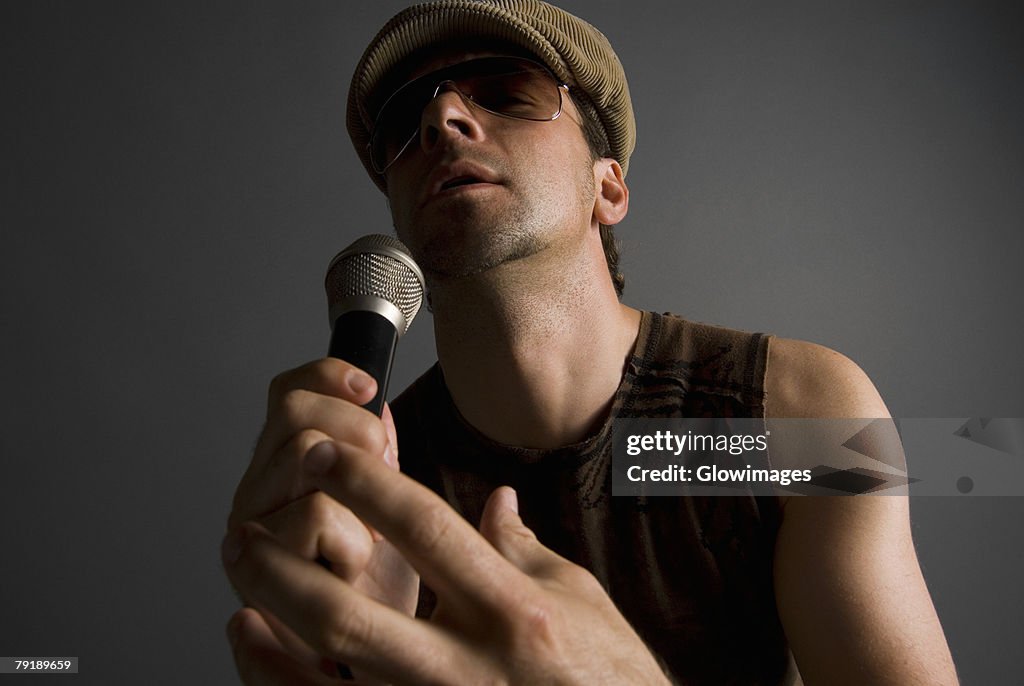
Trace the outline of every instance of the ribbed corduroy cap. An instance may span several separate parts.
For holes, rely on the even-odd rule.
[[[377,185],[384,191],[384,177],[373,170],[367,148],[381,95],[377,91],[391,71],[414,52],[433,45],[468,39],[496,40],[520,46],[532,53],[561,80],[582,91],[593,105],[605,131],[613,157],[619,162],[625,174],[630,156],[635,146],[636,128],[627,82],[622,66],[606,37],[592,25],[565,11],[540,0],[443,0],[409,7],[393,17],[381,30],[366,49],[354,73],[348,97],[347,128],[360,159]]]

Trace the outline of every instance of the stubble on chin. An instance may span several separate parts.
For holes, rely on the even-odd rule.
[[[449,281],[478,275],[506,263],[528,257],[542,250],[545,246],[543,235],[533,226],[528,212],[517,206],[496,212],[495,206],[469,206],[453,203],[446,215],[432,219],[429,223],[417,227],[407,243],[410,250],[429,281]]]

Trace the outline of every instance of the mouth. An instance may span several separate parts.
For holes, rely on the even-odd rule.
[[[502,183],[500,178],[488,168],[476,164],[467,160],[458,160],[454,162],[438,167],[428,181],[422,202],[425,203],[438,196],[445,196],[475,189],[482,189]]]
[[[469,175],[462,175],[450,179],[441,184],[439,191],[443,192],[450,189],[464,186],[482,183],[486,183],[485,181],[477,177]]]

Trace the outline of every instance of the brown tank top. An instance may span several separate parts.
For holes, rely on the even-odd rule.
[[[790,684],[797,678],[778,615],[772,584],[772,558],[781,512],[777,498],[757,496],[673,497],[637,498],[611,495],[612,418],[623,417],[764,417],[764,378],[770,337],[687,321],[675,316],[644,312],[635,348],[615,397],[608,421],[590,438],[578,444],[553,450],[526,449],[497,444],[479,433],[462,418],[449,396],[439,365],[432,367],[393,403],[400,444],[402,470],[433,489],[476,527],[489,493],[502,484],[517,489],[521,517],[545,545],[592,572],[678,684]],[[425,617],[433,608],[434,595],[424,587],[418,613]]]

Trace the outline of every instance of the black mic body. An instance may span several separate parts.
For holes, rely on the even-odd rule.
[[[325,280],[332,331],[328,355],[350,363],[371,375],[377,381],[377,394],[363,407],[379,416],[382,412],[397,341],[407,330],[421,305],[424,288],[422,273],[403,244],[395,238],[384,235],[368,235],[359,239],[339,253],[330,263]]]
[[[368,373],[377,381],[377,394],[364,407],[380,416],[382,411],[399,333],[393,323],[381,314],[369,311],[352,311],[340,315],[334,323],[328,352],[328,356],[346,361]]]

